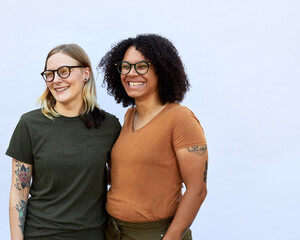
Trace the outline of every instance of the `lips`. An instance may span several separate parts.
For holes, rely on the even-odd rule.
[[[54,91],[61,92],[69,88],[69,86],[65,87],[53,88],[56,90]]]
[[[131,86],[141,86],[145,84],[144,82],[128,82],[128,85]]]

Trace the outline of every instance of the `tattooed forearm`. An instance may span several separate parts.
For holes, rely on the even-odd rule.
[[[21,190],[20,185],[19,187],[20,182],[18,176],[18,171],[19,171],[21,166],[20,162],[16,160],[15,162],[16,162],[17,171],[15,171],[16,176],[17,174],[16,183],[13,185],[19,190]]]
[[[205,164],[205,168],[203,181],[206,183],[207,179],[207,173],[208,165],[208,161],[206,161]]]
[[[199,146],[187,147],[187,150],[190,152],[197,154],[201,156],[205,154],[207,151],[207,145],[203,145]]]
[[[25,221],[27,209],[27,203],[23,200],[22,199],[19,203],[19,204],[16,205],[16,209],[19,213],[19,220],[20,224],[19,226],[24,236],[24,231]]]
[[[26,168],[23,163],[22,166],[20,162],[16,160],[16,164],[17,170],[15,171],[16,177],[16,183],[13,185],[20,191],[22,186],[23,189],[30,186],[30,171],[29,167]],[[19,186],[21,185],[21,187]]]

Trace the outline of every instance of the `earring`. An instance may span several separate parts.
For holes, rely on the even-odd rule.
[[[88,79],[87,78],[83,79],[85,80],[86,83]]]

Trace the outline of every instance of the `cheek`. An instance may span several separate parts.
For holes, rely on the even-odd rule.
[[[125,80],[126,76],[125,75],[121,75],[120,78],[120,80],[123,86],[125,85]]]
[[[52,82],[47,82],[46,85],[48,89],[51,89],[52,85],[53,85]]]
[[[152,74],[150,76],[149,74],[149,79],[151,83],[155,86],[158,86],[158,79],[156,75]]]
[[[64,83],[65,81],[65,85],[66,84],[72,87],[73,88],[83,88],[85,84],[84,78],[80,77],[76,78],[70,79],[65,79]]]
[[[84,79],[81,79],[78,81],[78,85],[80,85],[84,86],[85,82]]]

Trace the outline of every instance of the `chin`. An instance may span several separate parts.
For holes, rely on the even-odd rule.
[[[127,95],[132,98],[136,98],[141,97],[145,94],[134,92],[127,92]]]

